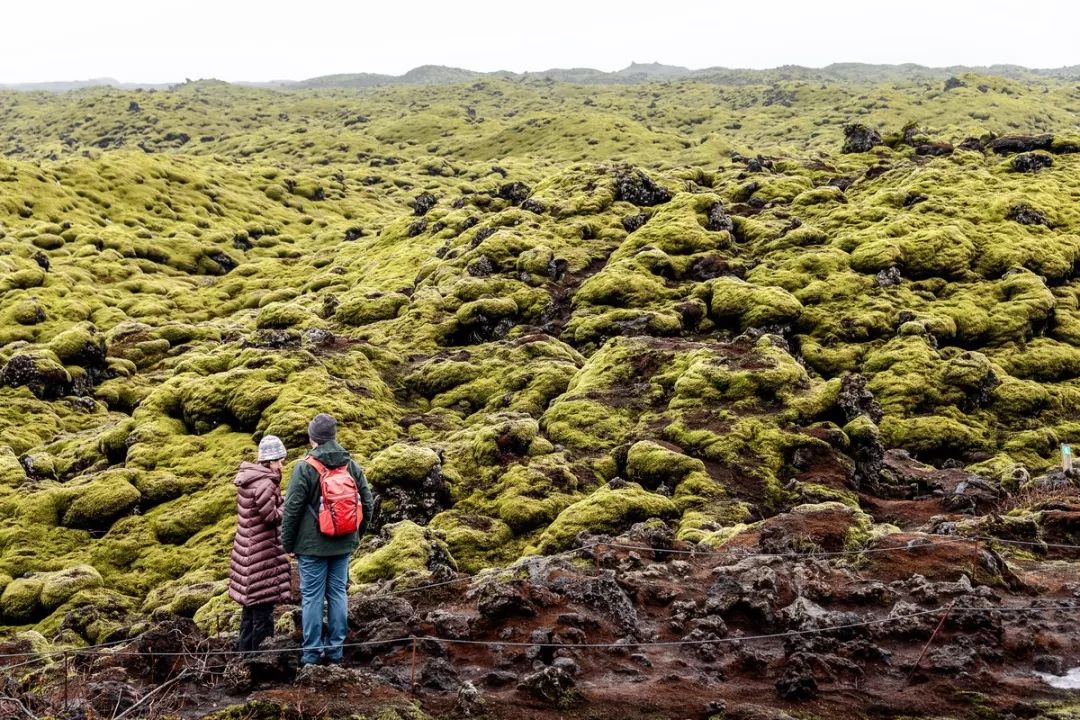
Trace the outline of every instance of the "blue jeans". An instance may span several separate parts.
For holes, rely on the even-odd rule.
[[[298,555],[302,615],[303,645],[302,663],[316,663],[322,656],[331,661],[341,661],[343,654],[342,646],[347,634],[347,602],[346,589],[350,554],[326,557]],[[324,604],[326,612],[328,634],[324,636],[323,629]]]

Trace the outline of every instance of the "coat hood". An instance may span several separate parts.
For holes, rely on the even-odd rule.
[[[350,455],[336,440],[332,440],[318,446],[308,453],[328,468],[334,468],[346,465],[350,459]]]
[[[279,471],[276,471],[256,463],[247,462],[243,462],[233,482],[239,487],[244,487],[263,479],[268,479],[276,484],[280,483],[281,475]]]

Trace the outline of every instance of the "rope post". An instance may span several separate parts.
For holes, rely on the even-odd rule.
[[[415,695],[416,689],[416,663],[417,639],[414,635],[411,639],[412,641],[411,659],[410,682],[410,691]]]
[[[65,713],[69,710],[69,656],[66,650],[63,654],[64,672],[63,682],[64,692],[64,709]]]
[[[956,601],[955,599],[950,602],[938,624],[924,647],[908,675],[906,679],[906,684],[910,684],[911,680],[915,673],[921,661],[925,655],[936,636],[943,626],[945,621],[949,615]]]
[[[979,556],[980,540],[976,538],[972,542],[973,550],[971,562],[971,580],[974,584],[976,580],[976,575],[978,566]]]
[[[599,548],[601,547],[601,543],[597,543],[593,548],[594,554],[595,567],[598,572],[600,569],[600,563]]]

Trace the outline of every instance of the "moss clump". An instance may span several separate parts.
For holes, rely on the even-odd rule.
[[[520,545],[513,542],[513,533],[507,524],[491,517],[451,509],[436,515],[428,525],[446,544],[452,556],[462,571],[475,573],[486,567],[509,564],[515,557]]]
[[[675,398],[671,407],[691,407],[706,402],[735,401],[758,398],[791,395],[810,386],[810,381],[805,369],[788,353],[765,337],[754,346],[753,352],[735,361],[704,352],[693,359],[674,385]]]
[[[106,473],[98,477],[90,478],[86,484],[75,488],[76,494],[63,516],[63,524],[68,527],[84,529],[106,529],[117,519],[128,513],[137,506],[141,498],[141,494],[123,474]]]
[[[674,490],[684,479],[695,473],[703,475],[705,470],[704,464],[700,459],[689,457],[655,442],[646,440],[637,442],[630,447],[626,461],[627,478],[646,487],[655,488],[660,485],[664,485],[670,490]]]
[[[669,498],[649,492],[636,484],[615,488],[604,486],[563,510],[541,535],[532,549],[538,552],[547,553],[567,549],[580,532],[616,533],[637,522],[641,522],[651,518],[671,519],[677,515],[677,508]]]
[[[22,484],[26,479],[25,469],[19,462],[17,457],[10,446],[0,446],[0,487],[16,487]]]
[[[788,324],[797,320],[803,311],[802,304],[788,292],[779,287],[758,286],[733,278],[723,278],[711,282],[707,287],[707,298],[710,315],[719,325],[731,325],[741,331],[751,328]]]
[[[350,578],[357,583],[368,583],[395,578],[407,572],[428,573],[431,562],[438,562],[456,568],[456,564],[446,544],[436,536],[432,530],[422,527],[410,521],[403,521],[386,527],[374,548],[354,559],[350,566]]]
[[[278,302],[273,302],[260,309],[256,321],[256,327],[260,329],[279,329],[311,324],[315,319],[312,313],[294,303]]]
[[[17,578],[6,585],[0,599],[0,613],[7,622],[14,624],[22,624],[32,621],[40,615],[43,608],[41,601],[41,594],[45,583],[39,577]]]
[[[397,317],[401,310],[409,304],[409,298],[401,293],[369,293],[364,296],[344,299],[334,312],[334,319],[338,322],[351,326],[358,327],[368,325],[372,323]]]
[[[424,480],[441,462],[438,454],[432,449],[421,446],[397,443],[374,455],[365,468],[367,476],[377,487],[389,485],[414,486]]]
[[[881,422],[881,433],[886,446],[903,448],[918,453],[926,453],[939,456],[961,456],[973,450],[985,448],[987,444],[985,431],[978,427],[963,423],[951,417],[936,415],[902,418],[888,416]]]
[[[233,632],[238,630],[240,625],[242,608],[224,592],[214,596],[200,606],[192,618],[195,623],[202,631],[212,635],[227,632]]]
[[[46,608],[51,610],[65,603],[80,591],[103,587],[103,580],[101,575],[93,566],[82,564],[67,569],[44,575],[40,599],[42,605]]]

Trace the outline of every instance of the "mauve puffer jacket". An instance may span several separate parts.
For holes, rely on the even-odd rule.
[[[236,477],[238,522],[230,563],[229,597],[244,606],[291,601],[291,575],[290,564],[281,544],[278,530],[283,504],[279,486],[280,474],[261,465],[243,462]]]

